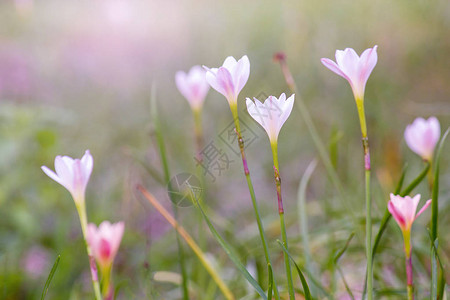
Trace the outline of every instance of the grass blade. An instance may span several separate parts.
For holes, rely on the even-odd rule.
[[[303,287],[305,299],[307,300],[311,300],[313,299],[310,292],[308,284],[301,270],[293,258],[290,254],[288,250],[284,247],[283,243],[279,240],[276,241],[279,243],[283,250],[286,254],[291,259],[294,264],[296,268],[301,282]]]
[[[439,282],[437,282],[437,298],[438,300],[442,300],[443,298],[445,286],[446,284],[445,269],[439,255],[438,250],[438,240],[436,239],[434,243],[431,243],[432,247],[431,251],[433,256],[434,254],[436,258],[432,263],[436,263],[436,260],[439,264],[439,268],[440,266],[441,271],[439,275]],[[431,242],[431,233],[429,236]]]
[[[438,146],[435,158],[434,175],[434,179],[432,193],[432,204],[431,202],[432,210],[432,221],[431,232],[432,244],[437,239],[438,233],[438,229],[437,225],[438,221],[438,206],[439,184],[439,169],[440,169],[439,165],[441,153],[444,143],[450,131],[450,127],[444,134]]]
[[[341,277],[344,284],[346,290],[348,294],[352,300],[355,300],[354,296],[345,278],[344,274],[342,270],[338,265],[337,268],[338,272]]]
[[[351,241],[355,235],[355,234],[353,231],[348,238],[343,248],[337,252],[334,259],[334,263],[337,264],[338,261],[343,254],[344,254],[348,247]]]
[[[233,300],[235,299],[233,295],[230,290],[219,275],[215,269],[209,262],[205,254],[198,245],[189,234],[171,215],[153,196],[150,192],[148,192],[143,186],[139,185],[136,187],[155,209],[162,215],[187,243],[199,259],[200,261],[216,283],[221,291],[224,295],[227,300]],[[266,298],[264,292],[261,292],[265,300]]]
[[[52,268],[49,274],[45,284],[44,287],[44,289],[42,293],[41,300],[44,300],[46,295],[48,291],[49,286],[54,275],[54,274],[56,271],[59,264],[60,259],[60,255],[58,255]]]
[[[338,272],[339,273],[341,277],[347,292],[352,299],[354,300],[354,296],[349,286],[348,285],[344,275],[341,269],[338,265],[338,261],[345,252],[347,249],[351,241],[355,235],[355,234],[353,231],[348,238],[343,248],[337,252],[334,258],[334,264],[336,265]],[[367,280],[364,281],[367,282]]]
[[[310,249],[309,245],[308,228],[308,223],[306,209],[306,191],[308,183],[317,165],[317,160],[314,159],[308,166],[304,174],[301,179],[298,191],[298,216],[300,220],[300,229],[304,251],[305,258],[306,264],[306,268],[312,273],[314,273],[312,263]]]
[[[273,271],[271,266],[269,262],[268,267],[268,271],[269,279],[268,290],[267,299],[272,299],[273,282]]]
[[[400,193],[400,196],[404,197],[405,196],[409,194],[416,186],[420,184],[420,183],[426,176],[428,172],[431,165],[427,162],[426,165],[425,169],[413,180],[407,188]]]
[[[408,164],[405,164],[403,168],[401,176],[399,180],[395,189],[394,194],[398,195],[397,194],[401,191],[404,181],[406,175],[407,167],[408,169]]]
[[[450,131],[449,127],[444,134],[437,148],[434,165],[434,179],[432,189],[432,200],[431,204],[432,208],[431,217],[431,245],[432,249],[431,253],[432,269],[431,275],[432,273],[431,295],[432,299],[438,299],[438,274],[437,257],[438,225],[438,207],[439,185],[439,175],[440,165],[439,165],[441,153],[444,143]]]

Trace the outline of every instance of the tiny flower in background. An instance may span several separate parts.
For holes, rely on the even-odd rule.
[[[93,158],[87,149],[84,155],[81,159],[76,159],[66,156],[57,156],[55,159],[55,169],[56,173],[44,165],[40,168],[51,178],[66,188],[71,194],[74,200],[77,205],[84,202],[85,192],[93,167]]]
[[[95,224],[89,223],[88,228],[87,241],[91,248],[94,257],[102,269],[106,268],[110,268],[116,255],[121,242],[124,231],[124,223],[120,222],[113,224],[107,221],[103,221],[97,229]]]
[[[281,128],[289,116],[292,110],[294,102],[294,94],[287,99],[285,94],[283,92],[279,98],[270,95],[262,104],[258,99],[254,98],[254,102],[248,98],[246,100],[247,109],[252,118],[260,124],[266,131],[269,137],[271,144],[276,144]]]
[[[404,137],[407,144],[410,149],[417,154],[427,161],[431,161],[433,156],[434,150],[436,145],[439,140],[441,134],[439,120],[435,117],[431,117],[427,120],[420,118],[416,118],[413,123],[407,126],[404,133]]]
[[[222,66],[218,68],[208,68],[204,66],[207,71],[206,79],[210,86],[226,97],[231,107],[232,106],[236,106],[239,93],[248,81],[250,70],[250,63],[248,58],[245,54],[239,61],[230,56],[226,58]]]
[[[190,105],[193,110],[199,110],[202,106],[206,96],[209,90],[209,85],[206,80],[206,71],[199,66],[193,66],[187,74],[182,71],[177,71],[175,78],[177,87],[181,94],[186,98]]]
[[[327,68],[346,79],[350,84],[356,99],[364,99],[364,94],[365,86],[368,79],[377,62],[377,46],[367,49],[359,57],[353,48],[347,48],[344,50],[336,50],[335,56],[337,61],[335,62],[327,58],[322,58],[321,61]]]
[[[410,231],[412,224],[417,217],[424,212],[427,207],[432,203],[429,199],[416,215],[417,207],[419,203],[421,197],[420,193],[412,198],[409,196],[402,197],[391,193],[390,196],[390,200],[388,203],[388,209],[400,227],[403,232]]]

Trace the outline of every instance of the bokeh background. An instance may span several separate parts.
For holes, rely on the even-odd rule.
[[[348,84],[320,64],[321,57],[334,58],[335,50],[350,47],[361,53],[364,49],[378,45],[378,63],[367,84],[365,100],[373,164],[374,231],[404,166],[408,162],[407,183],[423,169],[422,160],[407,148],[403,138],[403,129],[417,117],[438,116],[444,132],[450,123],[450,3],[445,0],[308,1],[102,0],[59,1],[53,0],[2,0],[0,7],[0,299],[39,299],[47,276],[58,254],[62,259],[49,290],[48,299],[92,299],[88,265],[76,210],[69,193],[42,173],[40,165],[53,166],[54,156],[61,154],[79,158],[89,148],[94,158],[94,169],[87,191],[88,220],[97,224],[104,220],[125,220],[126,231],[115,265],[114,283],[119,286],[118,299],[179,299],[177,251],[174,232],[152,207],[136,192],[135,184],[143,183],[169,210],[171,206],[165,185],[158,182],[147,169],[162,170],[154,137],[154,125],[150,116],[150,95],[154,87],[172,174],[198,171],[194,157],[193,122],[190,108],[175,86],[174,75],[177,70],[187,71],[194,64],[218,67],[227,56],[249,55],[251,66],[250,78],[239,99],[239,112],[242,120],[257,136],[247,148],[248,160],[280,284],[284,284],[282,254],[275,240],[280,237],[269,143],[265,133],[246,113],[243,98],[290,93],[279,66],[271,58],[276,51],[283,51],[304,100],[324,141],[330,145],[333,161],[349,195],[348,202],[361,219],[361,226],[354,228],[320,161],[306,193],[312,261],[317,277],[341,299],[347,299],[342,279],[334,270],[332,259],[353,231],[356,235],[339,264],[356,298],[360,297],[365,267],[364,246],[364,215],[362,157],[356,108]],[[257,277],[265,277],[264,259],[239,158],[218,136],[233,121],[224,97],[211,89],[206,100],[203,115],[205,141],[214,143],[231,158],[230,166],[213,180],[206,175],[205,202],[218,229],[238,250],[242,259]],[[279,141],[280,162],[291,251],[302,266],[304,262],[297,209],[297,188],[307,166],[318,155],[298,110],[294,110],[281,133]],[[404,264],[400,231],[392,221],[385,235],[375,267],[375,286],[386,299],[403,299],[402,295],[395,296],[391,291],[405,288]],[[428,225],[429,215],[427,211],[415,225],[413,234],[415,271],[419,299],[428,294],[430,277]],[[448,263],[450,250],[449,224],[450,173],[448,147],[444,148],[441,166],[440,215],[440,241],[442,260]],[[206,249],[239,299],[252,292],[208,231]],[[199,265],[195,255],[187,251],[193,299],[221,299],[221,295]],[[199,230],[199,216],[194,206],[179,209],[181,222],[195,238]],[[426,201],[431,195],[424,182],[416,189]]]

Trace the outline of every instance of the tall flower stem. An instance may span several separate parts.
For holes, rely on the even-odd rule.
[[[414,300],[414,296],[413,291],[414,291],[413,284],[413,274],[412,261],[411,254],[412,250],[411,241],[411,235],[410,228],[409,230],[405,230],[404,229],[403,234],[405,253],[406,260],[405,260],[407,280],[407,294],[408,300]]]
[[[367,128],[364,107],[364,100],[361,98],[355,98],[360,122],[362,137],[362,142],[364,154],[365,185],[366,214],[366,247],[367,269],[367,285],[368,299],[372,300],[373,296],[373,285],[372,244],[372,230],[371,207],[370,178],[371,172],[370,151],[369,144],[369,140],[367,134]]]
[[[266,263],[272,265],[270,257],[268,250],[268,246],[263,226],[261,219],[259,210],[254,191],[253,185],[251,180],[250,173],[247,162],[244,147],[244,141],[241,134],[237,108],[237,105],[231,105],[230,107],[234,120],[236,133],[238,138],[238,143],[240,150],[244,171],[249,191],[251,198],[258,227],[261,240],[263,246]],[[275,298],[278,300],[280,299],[275,278],[273,278],[274,284],[274,290],[273,288]]]
[[[437,258],[436,247],[432,246],[431,249],[431,299],[438,299],[438,269]],[[437,194],[434,193],[439,189],[435,190],[434,186],[433,165],[433,161],[429,161],[431,167],[430,167],[427,174],[428,185],[433,198],[432,205],[431,203],[432,209],[431,216],[432,214],[432,220],[437,220],[438,215],[438,211],[437,206],[438,208]],[[432,244],[435,244],[437,237],[437,222],[431,221],[431,236]]]
[[[279,171],[278,155],[277,150],[277,143],[271,143],[272,152],[273,156],[274,168],[274,175],[276,186],[277,195],[278,203],[278,211],[280,219],[280,222],[283,244],[287,251],[288,249],[288,243],[287,239],[286,228],[284,218],[284,210],[282,201],[281,186],[281,179]],[[293,286],[292,275],[289,258],[287,254],[288,253],[284,253],[284,257],[285,263],[286,273],[288,281],[288,286],[289,296],[291,300],[295,300],[295,296]]]
[[[92,280],[96,300],[102,300],[102,296],[100,291],[100,287],[98,279],[98,274],[96,265],[95,260],[92,254],[92,250],[87,242],[87,225],[88,227],[87,217],[84,198],[81,200],[76,202],[76,207],[78,212],[84,240],[89,260],[90,267]]]
[[[411,257],[407,258],[406,259],[406,264],[407,282],[407,292],[408,300],[414,300],[414,296],[413,291],[414,291],[413,284],[413,276],[412,261]]]
[[[111,300],[113,296],[113,287],[111,284],[112,269],[112,265],[111,265],[101,269],[103,278],[102,279],[102,293],[105,299],[106,300]]]

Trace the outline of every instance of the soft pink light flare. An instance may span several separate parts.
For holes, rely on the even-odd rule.
[[[92,250],[93,255],[96,260],[101,268],[110,267],[116,255],[120,245],[123,236],[124,230],[124,222],[120,222],[112,224],[107,221],[103,221],[98,227],[94,224],[90,223],[88,227],[87,241]]]
[[[366,83],[377,62],[377,45],[372,48],[366,49],[359,57],[353,48],[347,48],[344,50],[336,50],[335,56],[337,61],[335,62],[327,58],[322,58],[321,61],[327,68],[346,79],[350,84],[356,99],[362,100],[364,98],[364,94]]]
[[[0,46],[0,99],[6,98],[17,99],[28,99],[32,95],[36,95],[36,82],[35,69],[32,63],[33,59],[30,53],[21,48],[14,45],[10,45],[3,42]]]
[[[197,65],[191,68],[188,73],[182,71],[178,71],[175,76],[176,85],[181,94],[186,98],[190,105],[193,110],[199,110],[202,106],[210,87],[206,79],[206,70]]]
[[[287,100],[286,96],[283,92],[278,99],[276,96],[269,96],[263,103],[254,97],[254,101],[247,97],[246,101],[247,109],[251,117],[261,125],[266,131],[269,137],[270,143],[276,143],[281,128],[289,116],[292,110],[294,102],[295,94],[291,95]]]
[[[71,194],[76,204],[79,204],[84,201],[86,187],[88,183],[93,167],[93,158],[87,149],[85,153],[81,159],[76,159],[66,156],[57,156],[55,159],[55,169],[56,173],[45,166],[40,167],[49,177],[65,187]]]
[[[404,133],[404,137],[407,144],[410,149],[417,154],[423,158],[424,160],[431,161],[432,159],[435,147],[440,138],[440,133],[441,135],[439,120],[435,117],[431,117],[426,120],[422,118],[416,118],[413,123],[407,126]]]
[[[35,245],[28,250],[24,256],[23,262],[22,266],[27,275],[34,279],[38,278],[42,276],[48,275],[50,264],[51,266],[51,256],[48,250],[40,246]]]
[[[422,195],[418,194],[412,198],[409,196],[402,197],[391,193],[390,196],[390,200],[388,203],[388,209],[402,230],[403,231],[409,231],[415,219],[426,210],[426,209],[431,203],[431,199],[427,201],[417,214],[416,213],[417,207],[419,203],[421,196]]]
[[[231,106],[237,104],[238,95],[247,82],[249,77],[250,69],[250,63],[248,58],[245,54],[238,62],[234,57],[230,56],[226,58],[222,66],[218,68],[211,68],[203,67],[207,70],[206,79],[210,86],[220,93],[225,96]]]

